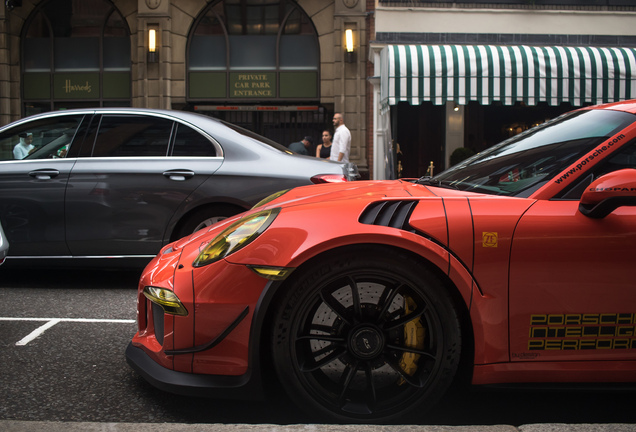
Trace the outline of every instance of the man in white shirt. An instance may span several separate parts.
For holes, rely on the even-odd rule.
[[[349,156],[351,144],[351,134],[348,128],[345,126],[343,116],[339,113],[335,113],[333,119],[333,123],[335,130],[332,142],[331,149],[330,160],[346,162],[349,162]]]
[[[32,133],[20,133],[19,135],[20,139],[20,143],[15,146],[13,150],[14,158],[17,159],[24,159],[34,148],[33,144],[32,146],[33,137]]]

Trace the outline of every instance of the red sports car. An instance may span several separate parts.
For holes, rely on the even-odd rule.
[[[344,422],[389,422],[433,404],[458,377],[470,377],[472,384],[636,382],[636,284],[633,271],[636,246],[636,100],[576,110],[495,146],[434,177],[416,180],[370,181],[301,187],[277,194],[249,211],[165,246],[140,277],[138,299],[138,330],[126,352],[130,365],[156,387],[181,394],[255,398],[264,394],[266,381],[273,376],[296,403],[324,420]]]

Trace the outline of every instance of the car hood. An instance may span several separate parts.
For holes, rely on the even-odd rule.
[[[382,198],[411,198],[416,199],[442,197],[479,196],[484,194],[479,194],[417,184],[412,180],[379,180],[377,181],[360,181],[341,183],[326,184],[298,187],[288,191],[275,200],[267,203],[267,207],[284,207],[309,204],[318,202],[361,199],[367,201]]]
[[[431,203],[441,202],[441,198],[454,197],[471,197],[476,198],[488,195],[417,184],[414,179],[402,180],[395,180],[359,181],[339,183],[331,183],[297,187],[287,191],[277,198],[262,205],[253,208],[249,213],[265,210],[269,208],[278,208],[292,210],[299,207],[324,208],[326,203],[331,208],[347,209],[356,213],[355,220],[371,202],[389,200],[402,201],[425,200]],[[183,238],[172,244],[165,247],[164,250],[176,251],[187,247],[199,250],[206,245],[217,235],[230,225],[246,215],[244,213],[224,220],[210,227]],[[417,225],[425,225],[430,218],[430,214],[421,219],[415,211],[410,222]],[[347,205],[338,206],[339,201],[346,201]],[[436,218],[444,214],[435,211]],[[490,196],[494,199],[502,200],[502,197]]]

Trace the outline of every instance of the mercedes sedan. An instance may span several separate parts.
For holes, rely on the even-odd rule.
[[[342,182],[356,178],[355,166],[296,155],[281,145],[237,126],[194,113],[143,109],[87,109],[45,113],[17,121],[0,129],[0,219],[11,247],[6,264],[31,261],[79,264],[83,263],[116,265],[145,264],[166,244],[220,220],[245,211],[271,193],[297,186],[329,182]]]

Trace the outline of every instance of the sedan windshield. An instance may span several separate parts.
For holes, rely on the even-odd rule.
[[[417,183],[497,195],[520,196],[528,196],[550,179],[597,146],[636,120],[636,116],[624,112],[605,110],[589,110],[566,114],[516,136],[490,148],[431,178],[422,178]]]

